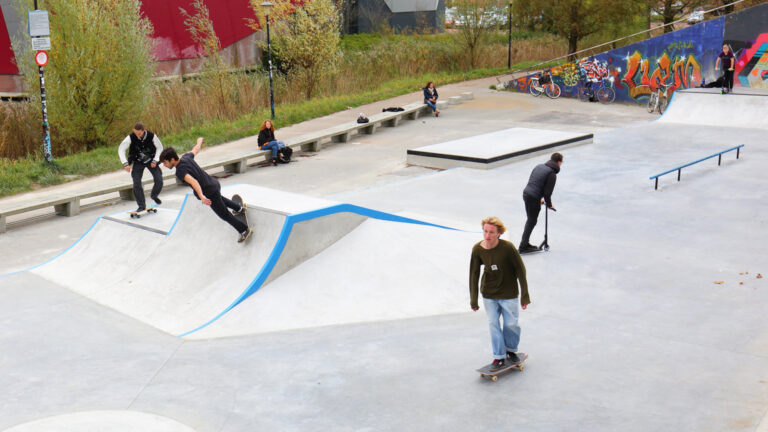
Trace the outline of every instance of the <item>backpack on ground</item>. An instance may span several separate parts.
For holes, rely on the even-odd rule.
[[[294,150],[290,147],[284,147],[278,151],[278,160],[282,163],[288,163],[290,162],[293,151]]]

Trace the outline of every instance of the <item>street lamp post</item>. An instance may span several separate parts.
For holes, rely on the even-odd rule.
[[[270,96],[271,118],[274,119],[275,117],[274,96],[273,89],[273,76],[272,65],[271,48],[270,33],[269,16],[269,12],[273,5],[270,1],[264,1],[260,6],[265,9],[266,21],[267,40],[268,54],[269,76]]]
[[[509,3],[508,6],[508,59],[507,68],[511,70],[511,41],[512,19],[512,3]]]

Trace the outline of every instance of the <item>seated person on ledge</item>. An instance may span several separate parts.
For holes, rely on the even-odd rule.
[[[258,145],[261,150],[272,150],[272,161],[273,165],[277,165],[278,159],[278,151],[283,148],[285,148],[285,144],[281,141],[275,140],[274,127],[270,120],[265,120],[261,125],[258,137]]]

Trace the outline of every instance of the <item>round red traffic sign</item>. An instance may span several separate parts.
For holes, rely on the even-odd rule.
[[[48,62],[48,55],[46,51],[40,51],[36,52],[35,56],[35,60],[38,66],[45,66]]]

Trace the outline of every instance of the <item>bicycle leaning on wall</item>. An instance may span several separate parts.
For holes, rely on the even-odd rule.
[[[668,90],[671,85],[666,82],[660,82],[655,91],[650,94],[647,106],[648,113],[652,113],[658,109],[659,114],[663,114],[666,109],[668,105],[669,99],[668,94]]]
[[[557,99],[561,94],[561,90],[558,84],[554,82],[550,73],[546,72],[540,77],[535,77],[531,79],[529,86],[529,91],[533,96],[537,97],[544,93],[551,99]]]
[[[591,61],[585,59],[579,62],[579,71],[581,78],[578,89],[578,96],[581,101],[596,100],[605,104],[611,103],[615,100],[616,94],[614,87],[613,89],[614,78],[609,72],[607,63],[603,62]],[[622,70],[618,69],[619,73]]]

